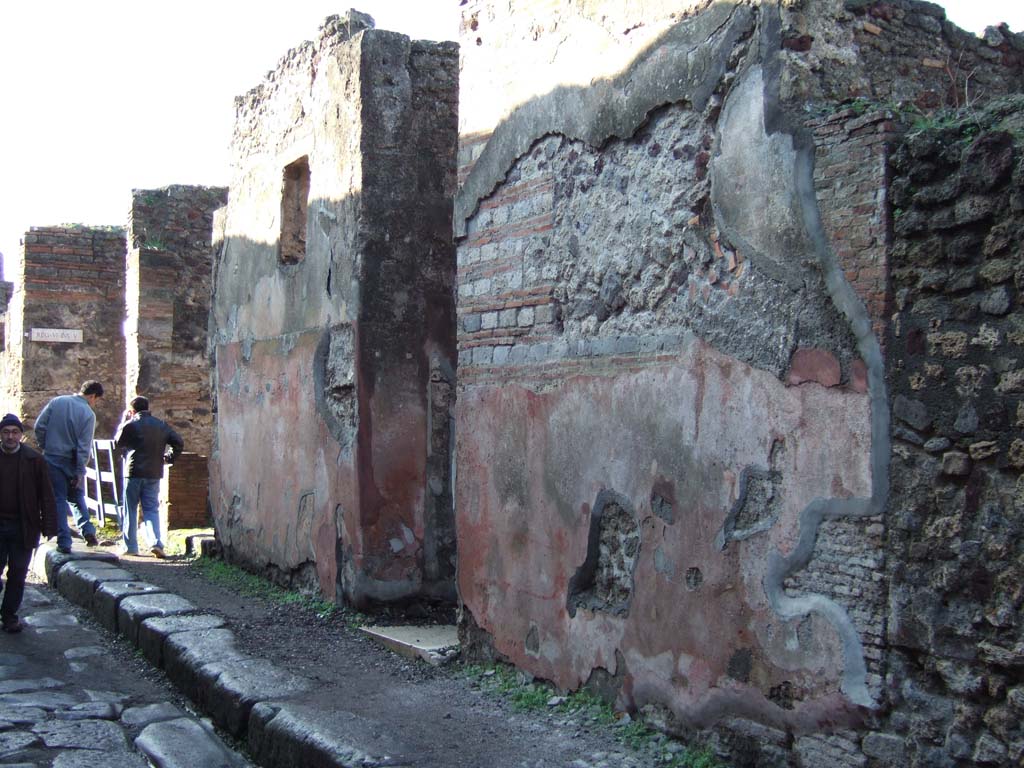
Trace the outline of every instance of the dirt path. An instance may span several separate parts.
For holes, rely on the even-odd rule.
[[[657,747],[658,758],[650,750],[640,753],[626,749],[612,736],[613,727],[560,711],[516,712],[503,698],[484,692],[454,665],[440,669],[392,654],[349,625],[340,611],[322,619],[306,606],[281,604],[210,582],[183,560],[124,557],[125,566],[140,577],[185,597],[205,611],[224,617],[246,651],[320,683],[317,699],[324,706],[341,708],[373,722],[415,752],[414,765],[433,768],[605,768],[659,766],[666,747]]]

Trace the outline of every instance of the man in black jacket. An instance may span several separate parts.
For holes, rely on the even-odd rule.
[[[48,538],[58,534],[58,519],[47,462],[40,453],[22,443],[23,425],[15,414],[6,414],[0,421],[0,575],[7,569],[7,582],[0,608],[0,623],[4,632],[17,633],[23,629],[18,614],[24,592],[25,582],[33,551],[38,545],[41,534]]]
[[[163,421],[150,415],[148,399],[140,396],[132,400],[115,435],[115,444],[126,456],[126,477],[124,493],[125,510],[121,525],[126,554],[139,555],[137,533],[138,507],[141,500],[143,524],[152,543],[151,553],[158,558],[164,558],[164,549],[160,534],[159,505],[159,487],[164,463],[173,463],[183,449],[183,439]],[[168,446],[171,453],[167,457]]]

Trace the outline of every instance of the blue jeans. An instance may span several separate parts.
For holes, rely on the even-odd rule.
[[[121,521],[124,545],[129,553],[138,553],[137,525],[139,504],[141,500],[143,523],[143,527],[151,541],[150,547],[164,547],[160,535],[159,496],[160,479],[138,478],[128,477],[125,482],[124,497],[125,502],[124,515],[127,519]]]
[[[31,559],[32,550],[25,547],[20,523],[17,519],[0,520],[0,577],[6,567],[7,581],[0,610],[0,618],[6,623],[18,619],[17,613],[23,598],[26,578]]]
[[[71,548],[72,536],[67,516],[71,513],[71,506],[76,508],[76,522],[80,535],[95,535],[95,526],[91,520],[89,510],[85,502],[84,477],[79,477],[76,489],[69,489],[69,482],[75,475],[76,468],[69,460],[58,457],[46,457],[51,483],[55,498],[58,522],[57,544],[62,548]]]

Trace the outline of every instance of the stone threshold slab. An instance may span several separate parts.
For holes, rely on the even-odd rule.
[[[434,666],[443,664],[455,656],[459,647],[457,628],[453,625],[434,625],[426,626],[397,625],[393,626],[371,626],[361,627],[361,631],[373,639],[396,653],[411,659],[420,659]]]

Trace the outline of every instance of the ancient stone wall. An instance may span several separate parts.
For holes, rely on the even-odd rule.
[[[454,540],[449,473],[449,424],[455,360],[454,317],[454,249],[451,233],[451,201],[455,181],[457,65],[456,46],[412,41],[402,35],[370,29],[370,18],[354,12],[327,20],[316,40],[288,53],[267,80],[237,101],[233,178],[228,206],[220,217],[211,324],[217,428],[211,464],[211,499],[217,530],[229,557],[294,584],[314,587],[330,598],[342,594],[356,604],[407,599],[451,599],[454,592]]]
[[[126,398],[141,394],[151,399],[152,408],[184,437],[187,451],[208,457],[212,443],[213,420],[206,346],[211,291],[213,211],[226,204],[226,188],[173,186],[154,190],[133,190],[128,226],[126,346]]]
[[[892,581],[902,574],[889,494],[890,459],[901,454],[901,405],[885,387],[896,353],[889,327],[902,299],[894,290],[892,168],[904,125],[933,105],[962,103],[924,58],[966,46],[975,108],[1020,83],[1019,39],[1002,29],[977,42],[945,23],[936,7],[920,3],[864,4],[825,1],[785,5],[706,4],[684,11],[655,1],[625,4],[471,3],[464,6],[461,133],[455,225],[458,241],[459,387],[456,502],[464,644],[470,655],[504,658],[565,688],[611,684],[619,704],[674,732],[709,739],[737,765],[861,766],[962,759],[938,740],[903,749],[927,700],[907,688],[892,645]],[[985,701],[1004,728],[1008,710],[998,701]],[[883,68],[886,54],[905,50],[898,67]],[[985,740],[979,761],[990,760],[997,747]]]
[[[30,426],[46,402],[56,395],[76,392],[83,381],[93,378],[102,382],[106,393],[97,406],[96,437],[112,436],[123,411],[125,352],[123,330],[125,307],[124,285],[125,235],[121,228],[34,227],[24,236],[18,271],[18,286],[10,303],[4,361],[5,394],[10,405]],[[81,333],[81,342],[32,340],[33,329],[55,329]]]
[[[1024,509],[1024,313],[1020,301],[1024,275],[1024,98],[1016,97],[947,125],[924,126],[911,133],[893,160],[894,245],[892,255],[892,284],[895,304],[889,342],[888,379],[894,418],[891,490],[885,574],[890,581],[888,629],[891,712],[869,743],[877,747],[871,765],[1019,765],[1024,759],[1024,688],[1021,684],[1024,661],[1024,627],[1021,623]]]
[[[458,202],[460,351],[457,499],[461,597],[466,609],[465,638],[569,689],[608,675],[619,681],[618,705],[643,710],[677,732],[737,719],[780,734],[809,730],[821,711],[836,723],[851,723],[878,698],[880,670],[868,666],[865,641],[879,634],[876,606],[863,621],[830,574],[844,543],[868,558],[880,550],[877,522],[884,479],[885,415],[878,410],[881,358],[864,309],[825,242],[813,192],[813,140],[793,127],[781,136],[766,129],[779,107],[772,90],[774,61],[763,50],[780,43],[777,20],[749,7],[718,4],[686,20],[645,30],[645,44],[610,53],[607,74],[577,86],[558,85],[513,108],[483,144],[473,132],[463,145],[463,185]],[[581,47],[564,30],[595,28],[595,18],[566,14],[546,22],[567,56]],[[604,14],[601,34],[637,27]]]
[[[811,0],[783,5],[783,55],[787,66],[780,87],[781,95],[796,106],[809,100],[837,102],[854,97],[896,105],[912,105],[924,110],[945,106],[954,107],[971,106],[1018,91],[1024,74],[1024,35],[1012,33],[1006,26],[991,27],[980,38],[957,27],[946,19],[944,9],[935,3],[907,0]]]

